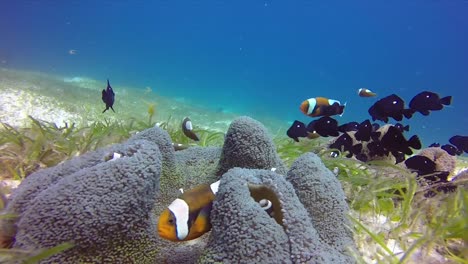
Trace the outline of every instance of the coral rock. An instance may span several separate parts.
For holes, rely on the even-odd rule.
[[[209,242],[204,252],[197,262],[202,263],[224,262],[231,263],[353,263],[352,259],[342,254],[335,248],[324,242],[319,236],[306,210],[299,200],[295,193],[293,186],[281,176],[271,171],[234,168],[222,176],[217,197],[214,203],[211,218],[213,226]],[[267,214],[251,196],[248,184],[264,185],[274,191],[281,204],[282,224],[280,224]]]
[[[334,248],[339,250],[342,254],[346,254],[347,249],[354,248],[353,234],[350,229],[350,223],[347,217],[349,208],[346,202],[346,198],[340,183],[334,174],[329,170],[325,166],[317,155],[313,153],[307,153],[299,157],[292,165],[290,170],[287,175],[286,179],[294,186],[296,193],[303,205],[305,206],[314,226],[322,240]]]
[[[226,135],[221,157],[218,167],[217,175],[220,176],[230,169],[235,167],[255,169],[267,169],[276,168],[278,173],[282,174],[286,174],[286,168],[276,152],[276,148],[265,127],[260,122],[248,117],[239,117],[231,123]]]
[[[13,248],[32,250],[55,246],[64,242],[72,242],[74,247],[51,257],[42,263],[122,262],[152,263],[157,250],[153,244],[156,239],[155,216],[150,213],[159,190],[159,179],[161,171],[162,157],[157,145],[145,140],[133,140],[125,144],[120,144],[75,158],[54,168],[41,171],[31,175],[20,185],[14,198],[7,207],[7,213],[18,213],[17,231]]]

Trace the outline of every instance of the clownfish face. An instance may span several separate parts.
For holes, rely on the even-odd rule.
[[[310,103],[309,105],[309,100],[306,100],[302,102],[300,106],[300,111],[306,115],[307,115],[311,114],[309,113],[309,109]]]
[[[207,232],[211,229],[211,225],[209,221],[209,217],[211,210],[211,199],[207,205],[194,211],[190,212],[188,203],[179,198],[173,201],[161,214],[158,223],[158,232],[160,237],[177,242],[191,240],[197,238]]]
[[[160,237],[173,241],[179,241],[177,237],[176,225],[176,221],[174,215],[167,209],[165,209],[160,216],[158,223],[158,233]]]

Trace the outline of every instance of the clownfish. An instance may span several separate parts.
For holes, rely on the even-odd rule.
[[[160,215],[158,223],[158,235],[162,238],[176,242],[188,241],[197,238],[211,230],[210,215],[212,207],[212,203],[217,193],[220,181],[218,181],[209,185],[207,184],[200,185],[190,190],[185,191],[181,190],[182,194],[180,198],[175,199]],[[282,225],[282,214],[279,201],[274,192],[267,187],[260,185],[248,184],[251,195],[264,211],[276,220],[276,222]]]
[[[368,89],[364,88],[360,88],[359,90],[358,88],[358,95],[361,97],[375,97],[377,94]]]
[[[191,118],[185,117],[182,122],[182,130],[185,136],[186,136],[191,139],[195,141],[199,141],[199,139],[197,135],[193,132],[193,128],[192,123],[190,119]]]
[[[175,199],[161,214],[158,223],[158,232],[160,237],[173,241],[187,241],[197,238],[207,232],[211,229],[211,224],[209,220],[213,201],[218,190],[220,181],[218,181],[209,185],[207,184],[200,185],[190,190],[185,191],[180,198]]]
[[[313,117],[323,116],[342,115],[344,111],[346,104],[341,105],[340,101],[332,99],[321,97],[317,97],[315,98],[311,98],[306,100],[301,103],[300,108],[301,112],[308,116]]]

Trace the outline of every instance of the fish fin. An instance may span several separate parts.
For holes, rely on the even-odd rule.
[[[109,79],[107,79],[107,86],[110,86]]]
[[[411,118],[415,111],[411,109],[404,109],[403,111],[403,115],[408,119]]]
[[[421,149],[421,143],[419,137],[417,135],[413,135],[408,141],[408,145],[412,148],[417,149]]]
[[[111,105],[110,107],[115,114],[115,111]]]
[[[358,143],[358,144],[352,146],[352,153],[356,155],[359,155],[357,154],[361,153],[362,149],[362,143]]]
[[[295,142],[299,142],[299,141],[298,137],[294,137],[296,138],[292,138]]]
[[[343,116],[345,107],[346,107],[347,103],[346,101],[343,105],[339,106],[340,107],[340,111],[342,111],[340,115],[339,114],[340,117]]]
[[[372,132],[371,135],[371,139],[374,141],[378,141],[381,135],[381,132]]]
[[[354,157],[357,157],[355,158],[363,162],[366,162],[368,159],[367,155],[363,154],[358,154]]]
[[[450,105],[452,100],[452,96],[447,96],[442,98],[441,98],[439,102],[444,105]]]
[[[421,110],[419,111],[422,115],[427,116],[431,113],[430,112],[429,110]]]
[[[409,131],[409,125],[407,125],[403,127],[404,132],[405,131]]]
[[[395,157],[396,161],[395,165],[396,164],[400,163],[405,160],[405,156],[404,153],[400,152],[398,152],[394,151],[396,152],[391,152],[394,157]],[[410,153],[409,155],[411,155]]]
[[[103,111],[102,113],[106,112],[108,110],[107,106]]]

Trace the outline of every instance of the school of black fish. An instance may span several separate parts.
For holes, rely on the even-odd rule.
[[[371,123],[370,118],[360,122],[353,121],[341,125],[331,116],[343,114],[346,104],[341,104],[338,100],[316,97],[304,101],[299,107],[302,113],[310,117],[321,117],[306,124],[296,119],[287,132],[287,136],[299,143],[299,138],[337,137],[329,147],[340,151],[347,152],[346,157],[350,158],[354,156],[358,160],[365,162],[375,157],[393,155],[397,163],[405,161],[407,155],[413,155],[412,149],[421,149],[422,145],[417,135],[413,135],[408,140],[403,133],[410,130],[410,126],[398,123],[381,127],[376,123]],[[408,119],[418,112],[424,116],[429,115],[431,111],[441,110],[452,102],[452,96],[441,97],[436,93],[428,91],[423,91],[412,98],[409,104],[409,108],[405,108],[405,101],[396,94],[389,95],[376,102],[367,110],[372,120],[388,123],[390,118],[401,122],[404,118]],[[456,135],[449,139],[450,144],[446,144],[440,147],[451,155],[460,155],[468,151],[468,136]],[[428,162],[419,158],[416,158],[410,161],[412,168],[420,167],[422,171],[427,170]],[[359,97],[373,97],[378,95],[366,88],[362,88],[358,90]],[[334,151],[331,156],[337,156],[339,152]],[[368,150],[363,152],[363,144]],[[441,146],[436,143],[430,146]]]

